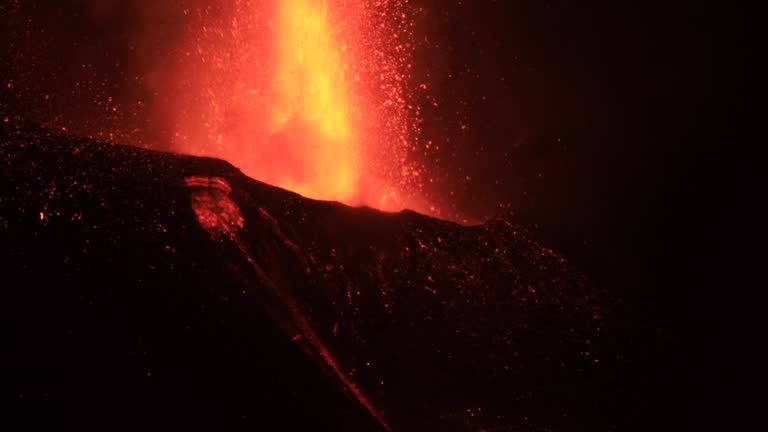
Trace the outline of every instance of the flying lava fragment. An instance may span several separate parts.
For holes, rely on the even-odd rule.
[[[162,93],[168,95],[161,107],[173,131],[173,151],[225,159],[253,178],[317,199],[336,200],[352,205],[366,205],[385,210],[422,207],[407,155],[415,120],[408,98],[408,70],[412,49],[413,25],[406,12],[407,0],[368,1],[354,0],[278,0],[267,1],[235,0],[184,11],[187,24],[186,37],[168,71],[159,74]]]

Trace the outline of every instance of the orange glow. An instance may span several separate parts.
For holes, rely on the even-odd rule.
[[[409,70],[414,26],[407,9],[408,0],[233,0],[226,2],[211,1],[208,6],[182,11],[188,31],[177,53],[157,74],[156,89],[167,98],[156,107],[169,125],[174,151],[225,159],[253,178],[314,198],[393,211],[408,208],[435,214],[421,197],[422,170],[407,160],[418,125],[418,109],[409,104]]]
[[[277,184],[307,196],[345,201],[354,201],[359,190],[359,142],[354,135],[355,127],[350,116],[351,100],[346,82],[348,76],[343,57],[344,46],[338,46],[329,24],[328,7],[326,0],[281,0],[276,21],[275,50],[274,104],[271,120],[271,136],[278,137],[273,144],[297,156],[295,169],[287,170],[274,180]]]

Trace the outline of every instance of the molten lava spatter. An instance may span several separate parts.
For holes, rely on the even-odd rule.
[[[352,106],[347,81],[348,73],[343,56],[344,46],[340,47],[330,23],[327,0],[285,0],[280,2],[276,21],[275,48],[274,104],[271,118],[272,146],[293,156],[294,167],[279,174],[276,183],[302,194],[318,198],[354,201],[359,188],[360,166],[359,140],[354,136],[355,128],[350,113]]]
[[[409,63],[412,52],[413,24],[406,12],[406,0],[366,1],[354,0],[238,0],[185,11],[188,39],[160,76],[168,77],[158,82],[158,94],[170,96],[159,106],[171,126],[174,151],[225,159],[250,176],[312,198],[341,201],[353,205],[366,205],[385,210],[398,210],[407,207],[423,211],[430,208],[422,203],[416,172],[423,171],[409,165],[408,154],[416,110],[408,102]]]

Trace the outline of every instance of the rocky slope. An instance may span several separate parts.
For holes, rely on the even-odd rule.
[[[625,364],[617,362],[623,351],[610,329],[612,303],[558,254],[532,241],[525,228],[501,219],[477,226],[463,226],[410,212],[390,213],[311,200],[248,178],[227,162],[100,143],[5,123],[0,148],[0,227],[3,337],[1,397],[14,400],[41,399],[74,402],[74,408],[31,416],[27,420],[112,429],[172,428],[238,430],[280,424],[284,430],[396,430],[485,431],[614,430],[616,418],[609,413],[616,396],[613,379]]]

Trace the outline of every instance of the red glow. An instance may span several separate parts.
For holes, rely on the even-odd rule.
[[[312,198],[341,201],[353,205],[366,205],[385,210],[397,210],[407,207],[423,211],[428,208],[419,197],[418,170],[406,158],[417,118],[407,101],[413,25],[406,8],[407,0],[364,1],[360,0],[237,0],[184,12],[188,37],[174,59],[167,79],[157,83],[169,97],[161,104],[174,129],[173,146],[176,151],[225,159],[254,178],[298,192]]]

